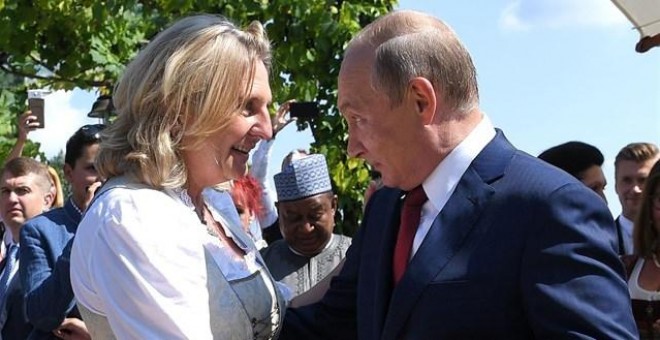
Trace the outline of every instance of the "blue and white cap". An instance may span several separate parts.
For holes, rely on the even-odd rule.
[[[274,176],[275,185],[279,202],[298,200],[322,193],[328,192],[332,190],[327,164],[324,156],[320,154],[312,154],[308,156],[294,160],[279,173]]]

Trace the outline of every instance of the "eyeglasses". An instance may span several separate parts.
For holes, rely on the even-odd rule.
[[[100,132],[106,128],[106,124],[88,124],[90,125],[85,125],[80,128],[80,130],[85,137],[87,138],[100,139]]]
[[[660,210],[660,193],[656,194],[654,194],[650,195],[651,204],[654,209],[659,210]]]

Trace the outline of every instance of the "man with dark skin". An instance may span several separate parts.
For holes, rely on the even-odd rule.
[[[296,297],[307,291],[328,276],[341,262],[351,241],[349,237],[333,234],[335,223],[334,217],[337,209],[337,196],[333,193],[324,155],[315,154],[293,160],[283,171],[275,176],[275,183],[278,196],[277,206],[279,217],[279,226],[283,237],[262,251],[262,255],[274,278],[287,284]]]

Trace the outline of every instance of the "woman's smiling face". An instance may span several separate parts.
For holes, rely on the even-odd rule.
[[[260,61],[255,67],[253,83],[241,113],[232,117],[228,127],[213,134],[202,143],[200,148],[184,150],[184,154],[189,172],[189,181],[194,182],[199,187],[209,186],[241,177],[246,173],[249,153],[261,139],[270,139],[272,135],[272,129],[268,107],[272,99],[267,69]]]

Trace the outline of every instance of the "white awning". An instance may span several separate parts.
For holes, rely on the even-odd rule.
[[[633,25],[640,33],[640,40],[636,46],[636,51],[642,53],[648,51],[651,47],[660,46],[660,0],[611,0],[625,15],[629,19]]]

